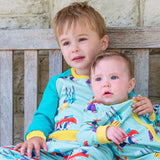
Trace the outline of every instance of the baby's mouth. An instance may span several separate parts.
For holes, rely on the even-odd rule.
[[[109,96],[113,94],[112,93],[108,91],[107,91],[106,92],[105,91],[103,95],[105,96]]]

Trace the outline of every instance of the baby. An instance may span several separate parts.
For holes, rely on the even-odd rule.
[[[143,160],[160,159],[160,127],[156,126],[156,122],[160,121],[160,117],[158,115],[158,111],[154,112],[151,114],[140,115],[136,114],[131,106],[134,102],[134,100],[129,98],[128,95],[133,89],[135,85],[136,80],[133,76],[132,66],[130,60],[124,55],[119,53],[111,52],[107,52],[97,56],[91,67],[91,86],[95,96],[91,102],[87,106],[84,111],[83,119],[83,123],[79,132],[77,135],[77,138],[80,144],[85,146],[100,145],[109,146],[116,155],[117,159],[136,159]]]

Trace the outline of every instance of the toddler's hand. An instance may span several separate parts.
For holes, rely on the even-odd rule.
[[[22,157],[25,153],[25,150],[27,150],[27,154],[30,159],[32,156],[32,150],[34,149],[38,160],[39,158],[40,160],[40,151],[41,147],[46,153],[47,151],[47,147],[45,142],[42,138],[38,137],[34,137],[22,143],[17,144],[14,149],[16,150],[16,149],[20,148]]]
[[[107,128],[106,133],[107,138],[117,144],[123,143],[125,140],[127,136],[126,132],[122,129],[118,127],[111,126]]]
[[[147,113],[152,114],[153,110],[153,106],[150,100],[146,97],[140,96],[136,96],[138,97],[133,97],[134,100],[137,101],[136,103],[131,106],[134,108],[134,112],[139,114],[140,115],[146,114]]]

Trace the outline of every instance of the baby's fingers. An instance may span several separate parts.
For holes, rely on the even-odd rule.
[[[126,132],[121,128],[119,128],[122,138],[122,142],[124,142],[127,136],[128,136]]]
[[[115,137],[113,137],[112,141],[116,144],[120,144],[121,143],[119,139]]]
[[[119,127],[116,133],[115,131],[115,135],[114,135],[116,139],[117,142],[118,140],[118,143],[116,144],[123,143],[124,142],[127,136],[126,132],[122,129],[120,128]]]

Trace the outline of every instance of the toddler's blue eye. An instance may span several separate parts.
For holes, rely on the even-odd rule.
[[[101,81],[101,78],[97,78],[94,80],[98,81]]]
[[[118,76],[112,76],[111,79],[114,80],[118,79]]]
[[[65,42],[64,41],[63,46],[66,46],[70,44],[70,42]]]
[[[79,41],[84,41],[88,39],[85,38],[80,38]]]

